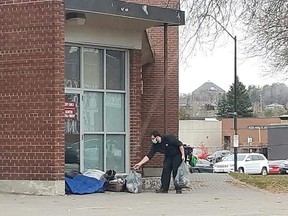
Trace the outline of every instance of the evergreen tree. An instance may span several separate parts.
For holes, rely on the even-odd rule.
[[[248,92],[242,82],[239,81],[238,76],[237,78],[237,87],[236,91],[237,97],[237,104],[236,102],[237,109],[237,113],[239,117],[252,117],[253,115],[252,105]],[[229,90],[226,95],[226,99],[224,98],[219,101],[218,106],[218,115],[222,116],[223,117],[229,117],[233,116],[234,110],[234,84],[232,84],[229,89]]]
[[[228,117],[228,103],[227,99],[226,94],[222,94],[220,98],[217,105],[217,115],[221,117]]]

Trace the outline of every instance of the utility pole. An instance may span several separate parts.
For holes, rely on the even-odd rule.
[[[237,104],[237,79],[238,81],[237,74],[237,39],[236,34],[234,37],[215,17],[214,17],[210,15],[206,15],[213,18],[223,29],[234,41],[234,86],[234,95],[233,112],[233,116],[234,134],[233,138],[234,156],[234,171],[237,171],[237,154],[239,145],[239,141],[237,125],[237,120],[238,116],[237,111],[238,113]]]

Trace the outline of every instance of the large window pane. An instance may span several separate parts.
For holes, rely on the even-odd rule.
[[[80,88],[80,49],[79,47],[71,46],[65,46],[65,87],[74,88]]]
[[[126,51],[109,50],[101,48],[75,45],[73,46],[69,45],[65,47],[65,85],[66,89],[65,112],[65,171],[69,170],[80,171],[80,162],[81,160],[81,171],[85,171],[89,169],[95,169],[104,170],[113,169],[120,173],[125,173],[126,149],[126,121],[126,96],[127,92],[126,85]],[[80,155],[84,157],[80,160]],[[78,88],[72,90],[69,88]],[[80,104],[82,105],[80,113]]]
[[[106,55],[106,75],[107,73],[106,81],[107,89],[112,90],[125,90],[125,52],[121,51],[117,51],[107,50]]]
[[[84,57],[84,88],[95,89],[103,89],[103,81],[104,83],[103,74],[103,50],[91,48],[85,48],[83,49]]]
[[[103,93],[89,92],[85,92],[84,95],[84,108],[83,112],[84,126],[84,131],[87,132],[96,132],[103,131]]]
[[[85,172],[87,169],[93,169],[104,170],[103,161],[103,136],[101,135],[85,135],[84,138],[84,168]]]
[[[65,171],[67,172],[72,171],[70,172],[79,171],[80,155],[80,114],[79,116],[80,110],[80,98],[79,94],[66,94],[65,97],[65,152]]]
[[[115,173],[121,173],[125,172],[125,136],[123,135],[107,135],[106,148],[106,163],[107,165],[106,170],[113,169],[117,172]]]
[[[124,132],[125,130],[125,94],[113,93],[107,93],[106,96],[105,100],[106,112],[106,130],[110,132]]]

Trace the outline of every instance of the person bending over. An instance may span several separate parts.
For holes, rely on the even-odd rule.
[[[166,157],[164,157],[162,173],[161,178],[161,185],[160,189],[156,190],[156,193],[168,193],[170,182],[171,176],[171,172],[173,172],[173,178],[174,180],[177,174],[177,170],[180,165],[185,158],[183,143],[177,139],[174,135],[167,134],[162,136],[158,131],[154,131],[150,134],[152,143],[149,153],[146,156],[145,155],[141,161],[134,165],[133,169],[138,169],[144,164],[153,158],[156,152],[162,153]],[[182,189],[175,185],[177,195],[182,193]]]

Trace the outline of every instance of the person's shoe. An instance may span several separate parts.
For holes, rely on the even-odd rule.
[[[168,193],[168,191],[163,189],[158,189],[157,188],[156,193]]]
[[[176,194],[182,194],[182,190],[176,190]]]

